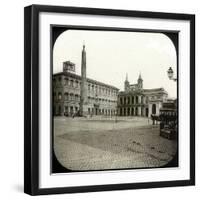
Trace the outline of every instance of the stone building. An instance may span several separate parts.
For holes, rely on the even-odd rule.
[[[116,114],[117,110],[117,98],[119,89],[111,85],[106,84],[86,77],[86,54],[85,45],[83,45],[82,56],[81,72],[81,76],[75,73],[75,64],[69,61],[63,62],[63,72],[57,73],[53,75],[53,115],[61,115],[72,116],[75,114],[82,116],[91,115],[104,115],[111,116]]]
[[[128,76],[126,74],[126,79],[124,83],[124,91],[118,93],[118,115],[123,116],[143,116],[150,117],[151,115],[152,114],[159,115],[159,111],[162,106],[163,102],[165,102],[168,96],[168,94],[163,88],[143,89],[143,80],[140,74],[136,84],[130,84],[128,80]]]

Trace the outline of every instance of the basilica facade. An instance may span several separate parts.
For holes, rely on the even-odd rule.
[[[118,97],[118,115],[121,116],[140,116],[149,117],[153,114],[155,115],[159,115],[160,109],[165,101],[167,100],[168,94],[163,88],[144,89],[143,86],[143,80],[140,73],[136,84],[130,84],[128,80],[128,76],[126,76],[126,79],[124,83],[124,91],[119,92]]]

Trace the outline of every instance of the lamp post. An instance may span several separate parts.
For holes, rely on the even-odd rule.
[[[167,112],[168,111],[164,111],[163,110],[161,119],[162,118],[160,122],[160,136],[164,136],[164,138],[167,132],[167,135],[168,139],[172,138],[176,138],[177,131],[177,114],[176,116],[177,110],[177,99],[175,99],[173,108],[171,108],[171,113]],[[167,71],[168,77],[169,79],[174,81],[177,82],[177,78],[178,77],[174,78],[174,73],[172,68],[170,66],[169,69]],[[170,128],[171,130],[166,132],[165,124],[170,124]],[[175,115],[176,117],[174,117]]]
[[[170,80],[177,81],[177,78],[174,78],[174,72],[172,68],[170,67],[167,71],[168,76]]]
[[[115,116],[115,123],[117,123],[117,116],[118,112],[116,111],[118,111],[118,107],[116,105]]]

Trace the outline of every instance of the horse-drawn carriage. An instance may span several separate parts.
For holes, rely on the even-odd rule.
[[[170,100],[172,101],[165,102],[160,110],[160,114],[158,115],[153,115],[152,113],[151,118],[153,122],[153,125],[157,124],[159,121],[160,127],[160,136],[170,139],[170,140],[178,138],[177,137],[177,105],[176,100]]]
[[[169,139],[177,139],[177,122],[178,118],[177,113],[177,103],[175,99],[174,101],[163,103],[163,107],[160,110],[160,116],[159,114],[160,122],[160,136],[162,136]]]

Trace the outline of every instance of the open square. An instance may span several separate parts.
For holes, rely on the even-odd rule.
[[[161,167],[171,161],[176,153],[177,147],[176,141],[160,137],[159,133],[159,125],[152,125],[152,121],[150,119],[142,117],[109,117],[98,116],[90,118],[82,118],[78,117],[73,118],[65,117],[54,117],[54,150],[57,158],[61,165],[62,165],[68,169],[76,171],[113,169]]]

